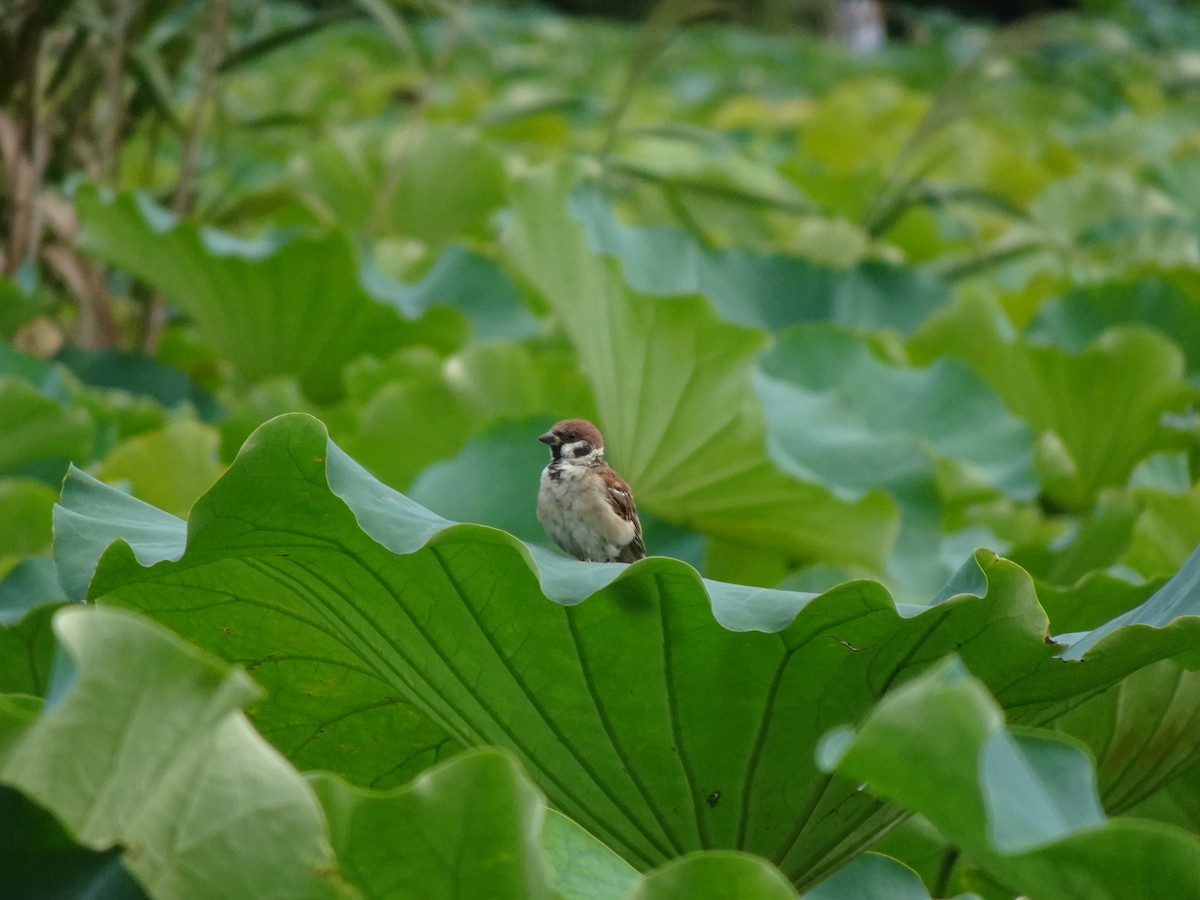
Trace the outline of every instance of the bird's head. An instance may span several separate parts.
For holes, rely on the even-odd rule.
[[[547,432],[539,436],[538,440],[549,446],[553,460],[560,460],[573,464],[586,465],[603,455],[603,438],[594,425],[583,419],[570,419],[558,422]]]

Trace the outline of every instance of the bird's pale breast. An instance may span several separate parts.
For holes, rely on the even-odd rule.
[[[538,517],[546,531],[560,547],[578,557],[600,561],[613,559],[633,540],[635,532],[634,524],[621,518],[613,512],[604,483],[585,467],[565,465],[557,467],[557,477],[551,477],[551,467],[547,467],[542,473],[537,506]]]

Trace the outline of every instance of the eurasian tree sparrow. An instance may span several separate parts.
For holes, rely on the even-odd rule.
[[[550,447],[552,462],[542,471],[537,504],[537,515],[549,537],[561,548],[579,560],[632,562],[646,557],[642,530],[630,488],[608,465],[603,457],[603,437],[591,423],[582,419],[563,420],[537,439]]]

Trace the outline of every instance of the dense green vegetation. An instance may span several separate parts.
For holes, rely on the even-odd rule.
[[[21,6],[0,33],[14,64],[0,74],[0,224],[0,895],[202,897],[929,898],[1200,896],[1200,627],[1200,31],[1186,12],[1035,20],[998,32],[928,13],[906,43],[857,59],[816,38],[689,22],[693,4],[666,4],[640,29],[531,11],[435,4],[418,15],[377,2],[316,12],[280,3],[126,4],[115,19],[84,0]],[[568,415],[600,423],[610,459],[635,489],[652,558],[630,566],[569,561],[550,549],[533,512],[545,427]]]

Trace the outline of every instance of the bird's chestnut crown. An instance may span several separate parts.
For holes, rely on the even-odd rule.
[[[589,421],[582,419],[569,419],[558,422],[547,432],[539,436],[538,440],[548,445],[554,460],[566,459],[576,460],[603,452],[603,439],[599,431]]]

